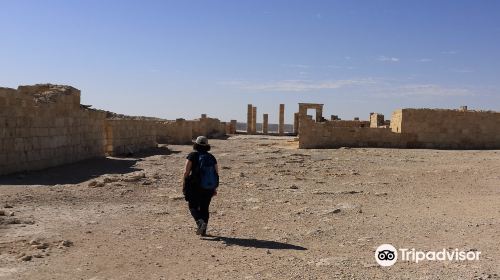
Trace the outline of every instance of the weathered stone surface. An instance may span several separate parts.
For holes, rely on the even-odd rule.
[[[394,111],[389,127],[380,115],[372,114],[372,127],[368,127],[363,121],[340,121],[336,120],[320,122],[304,117],[300,117],[299,128],[299,148],[325,148],[358,147],[412,148],[464,149],[500,149],[500,134],[498,130],[500,123],[500,112],[482,111],[474,111],[435,109],[402,109]]]
[[[104,111],[93,110],[80,106],[80,91],[72,87],[58,85],[43,84],[31,86],[20,86],[17,90],[11,89],[0,89],[0,174],[4,174],[22,171],[36,170],[78,161],[85,159],[104,156],[104,124],[106,115]]]
[[[204,135],[214,138],[226,136],[226,124],[217,119],[207,117],[191,121],[180,119],[173,121],[168,121],[157,118],[127,116],[99,110],[89,109],[89,105],[80,105],[80,91],[70,86],[46,84],[29,86],[19,86],[18,89],[0,88],[0,175],[18,172],[36,170],[75,162],[87,159],[114,155],[133,154],[139,151],[157,147],[157,143],[168,144],[190,144],[194,135]]]

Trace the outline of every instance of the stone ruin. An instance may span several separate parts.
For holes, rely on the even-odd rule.
[[[299,111],[295,116],[295,125],[299,138],[299,148],[324,148],[357,147],[411,148],[464,149],[500,149],[500,112],[467,110],[467,106],[462,106],[459,110],[439,109],[400,109],[393,112],[391,120],[387,122],[382,114],[370,113],[370,121],[362,121],[358,120],[348,121],[339,120],[337,116],[332,116],[332,120],[328,121],[322,117],[323,104],[299,103]],[[307,113],[307,109],[316,109],[315,121]]]
[[[417,148],[454,149],[500,149],[500,113],[491,111],[478,111],[468,110],[466,106],[461,106],[458,110],[442,109],[398,109],[392,115],[391,120],[386,120],[383,114],[373,112],[369,114],[369,120],[360,120],[358,116],[351,120],[344,120],[333,114],[329,121],[323,117],[323,110],[324,104],[312,103],[299,103],[299,109],[294,115],[293,133],[286,134],[298,136],[299,148],[328,148],[351,147]],[[280,104],[278,133],[268,133],[268,114],[263,114],[262,131],[256,131],[257,123],[257,108],[248,103],[247,116],[247,134],[284,135],[284,104]],[[308,115],[308,110],[315,110],[314,116]]]
[[[255,107],[251,104],[248,104],[247,111],[247,129],[246,133],[250,135],[251,134],[258,134],[258,133],[266,135],[272,135],[277,133],[269,133],[269,114],[263,114],[262,129],[260,132],[257,132],[257,107]],[[279,119],[278,130],[277,135],[285,135],[285,121],[284,123],[285,105],[280,103],[279,108]],[[236,133],[236,131],[233,132]]]
[[[70,86],[46,84],[39,84],[30,86],[19,86],[18,89],[0,88],[0,175],[46,168],[92,158],[128,154],[155,147],[159,144],[189,144],[195,136],[204,135],[210,138],[221,138],[236,133],[237,121],[232,119],[229,124],[203,114],[199,119],[191,120],[178,119],[174,121],[148,117],[133,117],[95,109],[80,104],[80,91]],[[370,113],[369,121],[340,119],[337,115],[332,115],[330,121],[323,118],[323,104],[309,103],[299,103],[299,110],[294,115],[294,133],[289,135],[298,135],[299,148],[376,147],[397,148],[481,149],[500,149],[500,113],[489,111],[472,111],[463,106],[458,110],[432,109],[399,109],[393,113],[390,121],[384,119],[382,114]],[[268,114],[263,114],[262,134],[277,135],[285,135],[284,122],[285,105],[280,103],[278,133],[269,132]],[[246,134],[257,134],[257,108],[248,103]],[[306,114],[308,109],[316,110],[314,118]]]
[[[85,159],[134,153],[141,150],[157,147],[158,143],[163,144],[186,144],[191,142],[194,136],[203,135],[213,138],[224,137],[231,126],[235,127],[235,121],[228,124],[204,115],[199,119],[193,120],[178,119],[173,121],[156,118],[127,116],[101,110],[90,109],[90,106],[80,104],[80,91],[70,86],[46,84],[39,84],[31,86],[19,86],[17,90],[9,88],[0,88],[0,175],[5,174],[34,170],[80,161]]]

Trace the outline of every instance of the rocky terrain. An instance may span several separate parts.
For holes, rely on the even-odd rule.
[[[191,146],[168,146],[130,158],[110,158],[93,160],[37,172],[0,177],[0,279],[337,279],[500,279],[500,151],[473,151],[370,149],[299,150],[293,137],[234,136],[226,140],[210,140],[219,163],[221,175],[221,187],[212,204],[208,238],[195,235],[195,227],[182,196],[180,180],[186,155],[191,150]],[[482,252],[480,261],[427,261],[416,263],[398,261],[393,267],[381,267],[375,262],[374,251],[382,243],[390,243],[396,247],[423,250],[457,249]]]

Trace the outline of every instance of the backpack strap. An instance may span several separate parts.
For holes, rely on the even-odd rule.
[[[194,156],[192,158],[192,165],[191,170],[192,174],[199,172],[199,152],[195,151],[194,154]]]

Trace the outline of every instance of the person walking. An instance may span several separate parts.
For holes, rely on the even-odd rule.
[[[208,143],[208,139],[204,136],[198,136],[193,145],[193,150],[186,158],[184,173],[183,193],[188,204],[189,210],[196,223],[197,228],[196,235],[206,236],[206,234],[209,218],[209,207],[213,196],[217,195],[217,190],[219,183],[219,172],[216,158],[209,152],[211,147]]]

